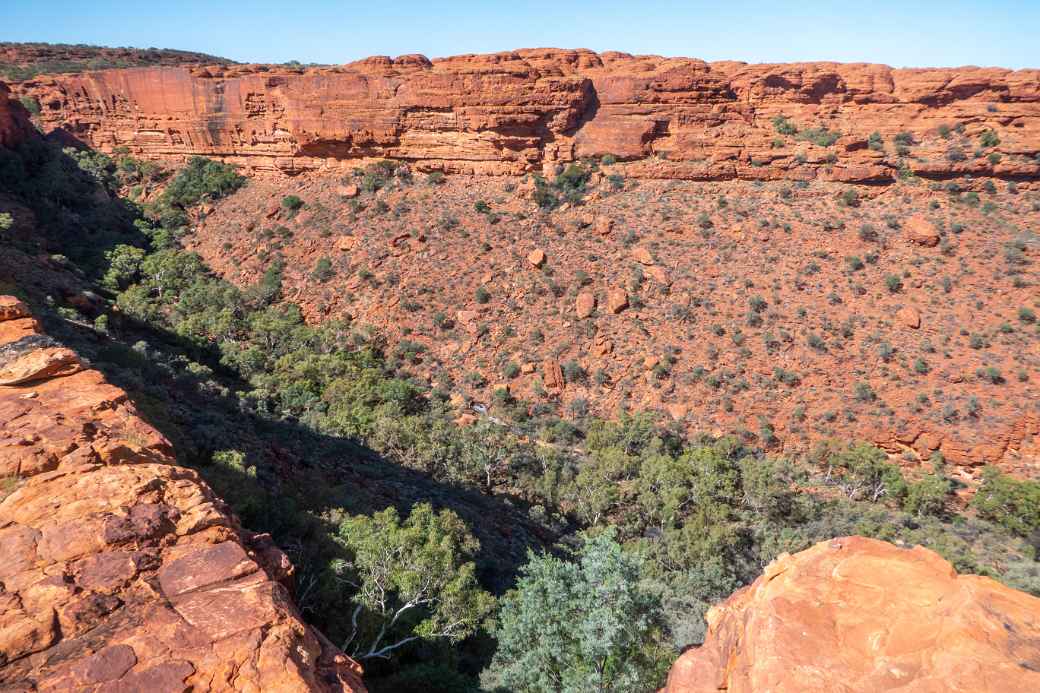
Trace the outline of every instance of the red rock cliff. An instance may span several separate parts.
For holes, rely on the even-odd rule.
[[[957,574],[953,567],[933,552],[923,548],[904,549],[885,542],[857,537],[849,537],[821,543],[793,556],[782,554],[754,583],[708,613],[709,629],[705,644],[684,654],[673,666],[663,693],[753,692],[792,693],[874,691],[970,691],[974,693],[1040,690],[1040,600],[983,577]]]
[[[63,128],[102,151],[122,146],[150,158],[182,158],[193,153],[222,157],[256,170],[293,172],[324,167],[354,167],[358,158],[383,157],[412,161],[420,170],[516,174],[583,157],[611,154],[636,163],[625,170],[631,176],[696,179],[824,179],[854,182],[888,182],[904,164],[920,175],[939,177],[968,174],[1023,179],[1040,177],[1040,71],[987,68],[895,69],[883,65],[822,63],[756,65],[573,50],[533,49],[485,55],[467,55],[431,61],[422,56],[378,57],[335,68],[292,69],[281,66],[236,66],[147,68],[36,78],[17,87],[40,101],[45,128]],[[947,157],[948,144],[934,134],[940,126],[960,126],[971,137],[991,128],[1000,135],[996,156]],[[824,127],[843,135],[830,147],[778,135],[771,119],[782,114],[801,130]],[[897,132],[910,132],[919,144],[906,159],[868,147],[868,136],[877,130],[889,142]]]
[[[43,336],[24,304],[10,297],[0,297],[0,689],[7,691],[364,691],[359,667],[301,621],[289,593],[293,567],[267,536],[247,533],[195,472],[176,466],[170,444],[138,415],[125,393],[79,361],[76,354]]]
[[[14,146],[21,142],[33,132],[33,128],[23,107],[9,98],[10,90],[5,83],[0,82],[0,148]]]

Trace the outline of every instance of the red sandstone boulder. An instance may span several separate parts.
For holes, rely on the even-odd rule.
[[[913,329],[919,329],[921,322],[921,315],[913,306],[906,306],[897,311],[896,316],[896,320],[905,327]]]
[[[935,553],[921,547],[910,549],[859,536],[826,541],[796,555],[783,554],[767,567],[760,578],[708,612],[708,631],[704,646],[687,651],[673,666],[663,693],[754,693],[821,693],[871,691],[970,691],[979,693],[1040,690],[1040,600],[984,577],[957,574],[951,565]]]
[[[596,303],[595,297],[593,293],[588,291],[582,291],[577,296],[575,300],[575,306],[576,316],[580,319],[588,318],[592,315],[595,309]]]
[[[934,247],[939,243],[940,237],[933,223],[927,219],[921,216],[912,216],[905,221],[903,226],[908,239],[912,242],[927,247]]]
[[[627,293],[621,289],[613,289],[608,292],[607,301],[607,306],[609,311],[614,314],[618,314],[629,307],[629,302]]]
[[[649,266],[654,264],[654,260],[650,250],[642,246],[637,246],[632,251],[632,257],[641,264]]]

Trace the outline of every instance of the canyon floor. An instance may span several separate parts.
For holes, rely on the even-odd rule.
[[[211,208],[185,243],[225,278],[241,285],[253,284],[272,263],[284,258],[286,298],[300,305],[308,321],[348,318],[355,329],[377,328],[405,367],[451,395],[461,417],[504,400],[496,391],[507,389],[528,414],[613,416],[622,411],[657,410],[689,431],[738,432],[776,451],[803,451],[823,438],[865,439],[918,461],[938,450],[968,478],[978,464],[993,463],[1027,476],[1037,421],[1036,373],[1040,372],[1040,333],[1035,322],[1040,197],[1003,182],[980,194],[922,180],[851,190],[834,183],[653,181],[625,179],[623,164],[593,174],[585,200],[544,213],[533,201],[531,179],[468,177],[394,179],[376,192],[359,191],[357,177],[325,176],[252,180],[246,188]],[[297,212],[281,205],[287,195],[303,201]]]

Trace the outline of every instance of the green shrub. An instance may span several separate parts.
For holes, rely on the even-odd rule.
[[[797,135],[797,139],[807,141],[822,147],[830,147],[840,138],[841,133],[837,131],[833,131],[824,126],[821,127],[811,128],[800,131]]]
[[[947,500],[952,492],[953,486],[952,482],[940,474],[929,474],[918,481],[909,484],[903,506],[905,510],[915,515],[924,515],[941,516],[945,513]]]
[[[187,166],[176,175],[164,192],[163,201],[182,208],[187,208],[207,199],[214,200],[229,195],[245,184],[246,178],[240,175],[229,165],[196,156],[189,159]]]
[[[291,212],[294,212],[300,209],[304,204],[302,199],[295,195],[286,195],[281,202],[282,207]]]
[[[498,644],[494,659],[481,678],[487,690],[548,691],[630,691],[653,690],[659,687],[674,650],[660,642],[663,617],[660,600],[641,581],[641,562],[623,551],[611,531],[587,540],[572,562],[553,557],[530,554],[515,591],[504,597],[495,634]]]
[[[990,148],[998,146],[1000,144],[1000,140],[996,132],[991,129],[986,129],[980,136],[980,145],[985,148]]]
[[[311,278],[322,283],[329,281],[335,274],[332,265],[331,259],[326,256],[322,256],[316,263],[311,273]]]
[[[19,96],[19,101],[24,108],[33,116],[38,116],[41,112],[41,108],[39,103],[36,98],[26,95]]]
[[[992,521],[1022,536],[1028,536],[1040,528],[1040,482],[1025,480],[1020,481],[1003,474],[996,467],[987,467],[982,473],[982,483],[971,503],[979,516]]]
[[[796,135],[799,132],[792,122],[786,117],[782,115],[777,115],[772,119],[772,123],[777,133],[781,135],[788,136]]]

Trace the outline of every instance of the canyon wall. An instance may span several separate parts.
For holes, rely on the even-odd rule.
[[[1040,176],[1040,71],[989,68],[895,69],[883,65],[823,63],[756,65],[573,50],[533,49],[485,55],[465,55],[431,61],[422,56],[376,57],[339,67],[311,68],[253,65],[142,68],[34,78],[16,85],[16,90],[39,101],[44,130],[60,129],[104,152],[120,146],[147,158],[176,160],[195,154],[224,158],[255,172],[351,169],[364,159],[389,158],[410,161],[417,170],[498,174],[551,171],[555,165],[582,157],[612,155],[628,162],[627,176],[702,180],[777,179],[887,182],[901,171],[937,178],[969,174],[1027,181]],[[951,153],[947,126],[973,138],[992,128],[1001,143],[981,153]],[[842,136],[827,147],[806,133],[823,127]],[[772,119],[784,115],[804,136],[779,133]],[[898,132],[913,152],[894,153],[890,143]],[[878,149],[867,140],[876,131],[890,146]]]
[[[979,576],[959,574],[937,554],[921,547],[910,549],[863,537],[846,537],[824,542],[795,555],[782,554],[765,569],[763,576],[708,612],[709,629],[704,646],[687,651],[673,666],[663,693],[749,693],[755,691],[814,693],[893,690],[908,691],[970,691],[974,693],[1040,690],[1040,599]]]
[[[0,689],[6,691],[364,691],[360,667],[302,621],[291,599],[293,565],[268,537],[247,532],[194,471],[177,466],[169,442],[140,417],[128,396],[68,350],[43,334],[24,303],[6,295],[0,299]]]

